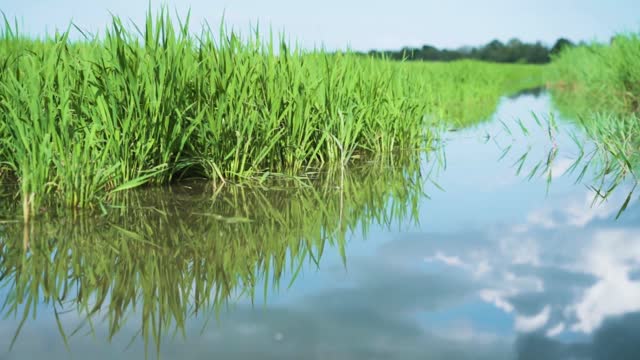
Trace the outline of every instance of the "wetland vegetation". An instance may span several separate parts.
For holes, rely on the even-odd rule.
[[[146,184],[162,184],[186,177],[202,177],[219,182],[263,178],[273,173],[300,176],[320,168],[341,166],[358,159],[384,159],[400,152],[428,150],[436,137],[437,119],[446,118],[456,123],[471,123],[489,115],[502,94],[541,84],[541,67],[463,62],[448,65],[420,63],[409,64],[387,60],[362,58],[348,53],[331,54],[298,50],[280,39],[263,42],[260,33],[246,40],[223,30],[217,35],[207,28],[197,37],[187,33],[188,19],[175,26],[165,12],[156,17],[149,15],[143,28],[129,29],[116,17],[102,39],[92,38],[77,42],[68,41],[69,31],[39,41],[22,37],[6,20],[0,46],[0,137],[2,144],[1,160],[3,181],[19,183],[19,195],[27,219],[50,201],[72,208],[97,206],[115,192]]]
[[[600,160],[603,174],[611,175],[608,186],[604,186],[604,177],[599,190],[604,198],[626,177],[632,177],[637,185],[637,174],[640,164],[640,33],[628,33],[615,36],[609,44],[594,43],[566,49],[556,56],[547,74],[554,101],[557,107],[569,118],[573,118],[596,144],[601,155]],[[624,204],[631,200],[631,193]]]

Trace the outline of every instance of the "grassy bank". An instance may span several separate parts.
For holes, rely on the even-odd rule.
[[[577,119],[590,138],[595,141],[599,161],[602,168],[603,184],[608,185],[602,191],[602,196],[606,198],[617,185],[629,178],[637,185],[637,174],[640,169],[640,32],[616,36],[609,44],[594,44],[566,49],[559,54],[548,69],[548,78],[554,101],[559,110],[570,117]],[[629,194],[625,207],[633,194]]]
[[[553,59],[553,63],[549,70],[551,85],[558,97],[570,98],[573,106],[583,110],[614,113],[619,115],[636,114],[640,113],[640,33],[615,36],[609,45],[596,43],[586,46],[580,46],[563,50],[558,56]]]
[[[414,81],[419,81],[425,84],[426,92],[429,96],[425,105],[426,112],[445,122],[448,126],[463,127],[488,119],[495,110],[501,97],[523,90],[539,87],[543,85],[545,66],[537,65],[491,63],[467,60],[452,62],[407,62],[400,65],[413,73],[415,77]]]
[[[6,21],[0,37],[0,170],[3,180],[19,184],[19,196],[26,219],[51,200],[76,209],[100,204],[115,192],[146,184],[162,184],[190,175],[222,181],[258,178],[274,173],[300,175],[312,169],[346,164],[357,159],[391,157],[400,151],[428,149],[433,138],[433,119],[445,118],[465,125],[489,115],[502,93],[540,84],[540,68],[522,65],[502,65],[467,62],[448,64],[408,64],[339,53],[309,52],[296,49],[281,41],[263,41],[260,34],[244,39],[222,30],[216,35],[206,28],[197,36],[188,34],[188,22],[175,25],[164,12],[154,17],[149,14],[143,28],[125,26],[116,16],[104,36],[70,43],[67,32],[45,40],[22,38]]]

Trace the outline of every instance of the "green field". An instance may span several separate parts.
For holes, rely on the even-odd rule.
[[[149,14],[143,27],[125,27],[117,16],[102,37],[73,42],[68,40],[69,32],[38,40],[23,37],[6,21],[0,37],[0,175],[5,183],[17,184],[25,218],[33,216],[38,209],[60,203],[69,208],[94,207],[109,200],[114,193],[147,184],[163,184],[190,177],[203,177],[218,182],[260,180],[275,174],[294,176],[364,160],[377,161],[392,158],[400,152],[417,152],[431,148],[442,120],[455,127],[480,121],[492,113],[501,95],[541,84],[543,67],[530,65],[504,65],[467,61],[451,63],[404,63],[340,53],[299,50],[281,40],[264,40],[260,33],[244,39],[223,29],[217,34],[206,28],[196,37],[187,32],[188,22],[175,25],[164,12],[154,17]]]

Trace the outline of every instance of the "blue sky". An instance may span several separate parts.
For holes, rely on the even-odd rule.
[[[196,31],[205,20],[216,27],[225,11],[225,23],[237,30],[245,30],[258,21],[279,31],[284,30],[288,36],[306,48],[323,45],[329,49],[350,47],[355,50],[382,49],[395,49],[405,46],[435,45],[439,47],[453,47],[484,44],[495,38],[505,41],[513,37],[528,41],[540,40],[552,44],[560,35],[575,40],[594,40],[607,41],[615,32],[640,30],[640,0],[548,0],[526,1],[500,0],[469,1],[455,0],[405,0],[383,1],[377,0],[359,1],[329,0],[312,2],[294,1],[226,0],[160,1],[151,0],[153,9],[164,3],[183,16],[190,7],[192,11],[192,29]],[[142,23],[149,0],[60,0],[56,1],[34,0],[6,1],[0,8],[10,19],[17,18],[25,32],[36,36],[66,28],[72,18],[81,28],[93,31],[102,30],[109,21],[109,12]]]

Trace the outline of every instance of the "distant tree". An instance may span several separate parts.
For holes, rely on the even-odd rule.
[[[480,60],[500,62],[506,62],[507,58],[507,54],[505,46],[501,41],[497,40],[493,40],[479,50],[479,58]]]
[[[474,50],[474,48],[469,46],[462,46],[455,50],[456,51],[462,54],[468,55],[469,54]]]
[[[555,43],[551,49],[549,54],[553,55],[557,54],[567,47],[571,47],[575,46],[571,41],[565,38],[559,38]]]
[[[503,48],[504,46],[501,41],[500,41],[496,39],[494,40],[493,40],[485,46],[486,49],[493,50],[497,50]]]
[[[532,43],[526,43],[516,38],[513,38],[504,43],[499,40],[493,40],[485,45],[478,47],[462,47],[455,49],[439,49],[431,45],[425,45],[420,48],[415,48],[405,47],[397,51],[377,51],[373,50],[369,52],[369,56],[384,56],[390,59],[399,60],[440,61],[452,61],[462,59],[473,59],[496,62],[509,63],[546,63],[550,61],[550,55],[555,52],[558,52],[567,46],[575,46],[569,40],[562,38],[558,40],[551,50],[546,46],[540,42]]]

